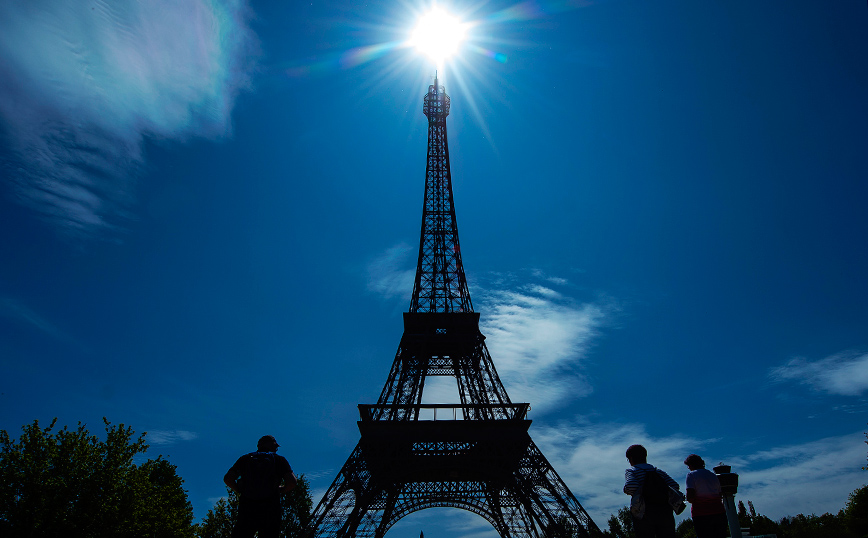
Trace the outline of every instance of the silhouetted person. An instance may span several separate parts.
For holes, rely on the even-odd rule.
[[[239,495],[238,517],[231,538],[252,538],[258,530],[258,538],[277,538],[280,532],[282,511],[280,495],[293,489],[297,485],[297,480],[289,464],[285,458],[276,454],[279,445],[273,436],[267,435],[258,440],[257,451],[241,456],[224,476],[224,483]]]
[[[689,469],[686,480],[686,500],[691,503],[691,515],[693,520],[697,538],[723,538],[727,536],[728,527],[725,509],[722,500],[720,483],[716,474],[706,469],[704,460],[696,454],[690,454],[683,462]]]
[[[669,503],[668,486],[677,490],[680,486],[668,474],[647,463],[647,450],[641,445],[631,445],[626,452],[626,456],[631,466],[625,473],[625,485],[623,489],[624,493],[631,495],[631,512],[633,516],[634,531],[637,538],[675,538],[675,528],[674,513]]]

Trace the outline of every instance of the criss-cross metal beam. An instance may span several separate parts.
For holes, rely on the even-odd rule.
[[[472,312],[473,308],[468,290],[462,263],[456,216],[454,208],[446,122],[450,107],[450,99],[436,78],[423,100],[423,112],[428,119],[428,145],[424,199],[419,254],[413,292],[409,312]]]

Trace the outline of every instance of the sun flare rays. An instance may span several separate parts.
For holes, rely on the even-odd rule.
[[[346,28],[344,34],[358,36],[358,45],[322,53],[315,57],[276,66],[275,76],[296,79],[325,76],[341,71],[361,69],[367,73],[360,88],[366,93],[372,95],[397,84],[403,87],[431,84],[436,72],[442,85],[459,89],[468,112],[482,129],[482,135],[493,145],[486,119],[490,101],[507,101],[504,89],[516,90],[506,79],[506,71],[501,67],[508,62],[507,51],[534,44],[522,40],[509,24],[544,18],[550,15],[592,5],[590,0],[543,0],[539,2],[521,2],[494,12],[486,12],[484,4],[472,4],[459,10],[445,2],[441,4],[424,0],[424,5],[404,1],[379,21],[359,19],[341,22]],[[408,110],[415,106],[415,98],[408,95],[407,101],[399,107]]]

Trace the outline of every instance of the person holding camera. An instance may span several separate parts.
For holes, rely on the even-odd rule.
[[[717,475],[713,472],[706,469],[704,460],[696,454],[691,454],[683,461],[689,470],[686,480],[686,497],[691,506],[691,516],[693,520],[697,538],[723,538],[727,536],[727,520],[721,494],[721,487]]]

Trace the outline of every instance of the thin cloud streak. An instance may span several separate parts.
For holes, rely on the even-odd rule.
[[[0,297],[0,317],[2,317],[24,323],[53,338],[59,340],[67,340],[64,336],[55,326],[33,310],[9,298],[4,298]]]
[[[199,433],[183,430],[153,430],[146,433],[146,439],[149,444],[158,445],[171,445],[180,442],[191,441],[196,439],[199,437]]]
[[[738,497],[752,500],[758,511],[776,520],[786,515],[835,513],[843,507],[850,493],[868,482],[861,468],[865,457],[865,437],[861,430],[847,435],[826,438],[801,444],[785,445],[754,453],[742,458],[734,457],[727,460],[739,474],[740,483]]]
[[[387,299],[398,297],[406,298],[409,302],[409,297],[412,291],[415,274],[415,270],[407,268],[411,261],[411,255],[414,249],[405,243],[401,243],[387,249],[367,264],[367,289]]]
[[[551,463],[598,525],[604,525],[609,516],[628,503],[630,498],[622,492],[625,470],[628,466],[624,454],[627,447],[635,443],[644,445],[649,451],[649,462],[670,474],[683,488],[687,470],[682,461],[689,453],[700,453],[710,467],[721,461],[731,465],[740,478],[737,499],[753,502],[759,513],[775,519],[800,513],[810,514],[835,513],[843,507],[850,492],[867,482],[860,468],[864,461],[865,447],[862,432],[805,443],[776,447],[746,455],[736,456],[715,452],[716,439],[698,439],[679,433],[663,437],[650,436],[643,424],[593,424],[579,416],[573,422],[533,428],[531,435]]]
[[[868,390],[868,353],[847,351],[830,356],[815,362],[811,362],[803,358],[797,358],[790,360],[787,364],[772,369],[769,374],[772,379],[778,381],[793,381],[810,386],[814,389],[832,394],[847,396],[858,396]]]
[[[199,0],[137,2],[129,0],[83,4],[37,1],[0,3],[0,98],[0,133],[6,140],[7,150],[0,158],[10,188],[19,201],[68,233],[89,235],[117,227],[132,218],[137,178],[146,162],[142,150],[144,137],[184,141],[191,137],[221,138],[230,132],[230,114],[236,94],[248,85],[248,59],[255,47],[253,36],[247,25],[247,8],[241,0],[210,2]]]

